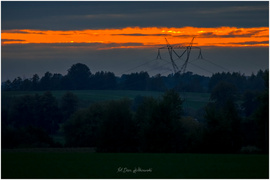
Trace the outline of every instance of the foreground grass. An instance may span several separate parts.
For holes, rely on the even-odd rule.
[[[268,155],[218,154],[135,154],[125,154],[121,153],[117,154],[105,153],[69,152],[2,152],[2,178],[10,178],[14,179],[23,178],[23,179],[38,178],[46,179],[53,178],[63,178],[67,179],[72,178],[100,178],[104,179],[113,178],[130,178],[134,179],[141,178],[160,178],[164,179],[169,178],[190,178],[194,179],[201,178],[234,178],[257,178],[264,178],[268,179],[268,162]],[[151,172],[141,172],[133,173],[133,170],[139,167],[145,170],[151,169]],[[121,168],[132,171],[129,172],[116,172]]]

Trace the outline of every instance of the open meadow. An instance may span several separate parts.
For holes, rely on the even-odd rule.
[[[141,178],[185,178],[183,179],[191,178],[195,179],[199,178],[216,179],[224,178],[228,179],[245,178],[243,179],[253,178],[257,179],[264,178],[269,178],[268,155],[224,154],[158,154],[132,153],[128,154],[122,153],[95,153],[78,151],[63,151],[48,152],[44,151],[40,152],[14,151],[8,151],[2,152],[2,178],[10,178],[15,179],[20,178],[27,179],[36,178],[34,179],[65,178],[65,179],[72,178],[78,179],[81,178],[100,178],[104,179],[113,178],[130,178],[134,179]]]
[[[100,102],[110,100],[118,100],[124,98],[128,98],[132,100],[138,96],[144,96],[157,98],[161,97],[164,93],[165,92],[149,91],[142,91],[122,90],[79,90],[75,91],[69,91],[71,92],[79,98],[79,107],[83,108],[87,107],[91,104],[96,102]],[[205,106],[209,101],[210,94],[206,93],[198,93],[184,92],[180,92],[180,96],[184,101],[184,108],[192,109],[193,110],[197,110]],[[40,94],[40,95],[44,93],[44,91],[2,91],[2,101],[7,102],[11,99],[9,98],[14,98],[26,95],[31,95]],[[57,97],[55,98],[60,101],[60,100],[67,91],[51,91],[53,95],[53,96]]]

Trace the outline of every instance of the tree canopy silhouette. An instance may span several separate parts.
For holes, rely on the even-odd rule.
[[[91,73],[89,68],[85,64],[79,63],[73,65],[72,66],[70,69],[68,69],[67,79],[69,80],[71,90],[72,89],[87,89]]]

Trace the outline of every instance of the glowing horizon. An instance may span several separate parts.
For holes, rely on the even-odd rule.
[[[185,45],[189,43],[194,36],[195,38],[194,45],[204,47],[202,46],[243,47],[247,46],[258,47],[269,47],[269,27],[258,27],[248,28],[226,27],[206,28],[190,27],[177,28],[159,27],[148,27],[144,28],[136,27],[127,27],[120,29],[103,29],[71,30],[64,31],[56,30],[36,30],[24,29],[2,30],[1,35],[2,45],[17,44],[75,44],[99,44],[98,49],[127,48],[146,48],[155,46],[162,46],[166,43],[164,39],[166,37],[171,44],[180,44]],[[99,46],[101,45],[105,45],[105,47]]]

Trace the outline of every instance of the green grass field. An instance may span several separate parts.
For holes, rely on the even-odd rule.
[[[143,178],[160,178],[164,179],[169,178],[185,179],[190,178],[194,179],[203,178],[212,178],[219,179],[223,178],[230,179],[242,178],[246,179],[251,178],[269,178],[269,155],[222,154],[136,154],[117,154],[77,152],[2,152],[2,178],[9,178],[16,179],[20,178],[27,179],[33,178],[37,179],[62,178],[68,179],[70,178],[81,179],[79,178],[95,179],[100,178],[104,179],[113,178],[130,178],[134,179]],[[148,172],[140,172],[134,173],[133,170],[139,167],[145,170],[152,170]],[[118,171],[121,168],[131,171],[130,172]]]
[[[105,101],[110,100],[116,100],[124,98],[134,99],[137,96],[151,96],[155,98],[161,97],[163,94],[163,92],[145,91],[140,91],[120,90],[83,90],[79,91],[70,91],[73,93],[78,97],[80,101],[79,106],[82,107],[87,107],[91,104],[97,102]],[[185,108],[196,110],[205,106],[209,101],[210,94],[206,93],[190,93],[184,92],[186,93],[180,93],[180,96],[185,100],[184,105]],[[25,95],[43,94],[45,92],[41,91],[6,91],[2,92],[2,98],[4,102],[11,98],[18,97]],[[52,93],[59,101],[62,97],[66,92],[67,91],[65,91],[52,91]]]

